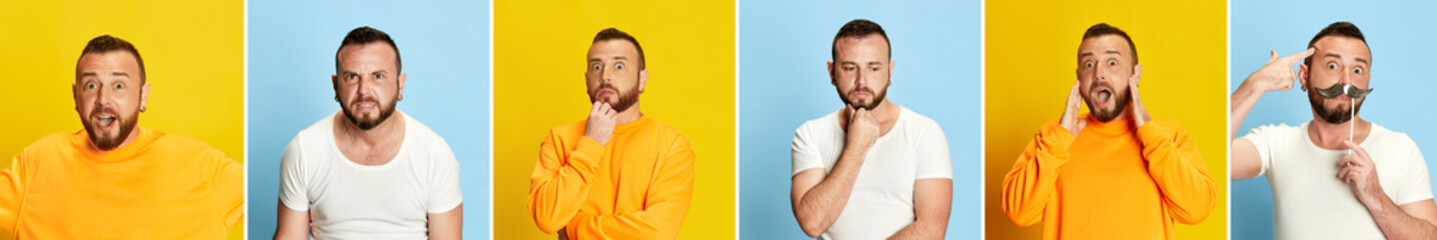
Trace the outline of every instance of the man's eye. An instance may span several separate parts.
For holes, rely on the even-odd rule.
[[[1330,69],[1336,69],[1338,68],[1337,64],[1333,63],[1330,63],[1326,66]]]
[[[591,70],[600,70],[602,67],[602,65],[598,64],[592,64],[591,66]]]
[[[124,89],[125,85],[125,84],[121,82],[116,82],[118,83],[114,83],[114,88],[117,89]]]
[[[873,67],[872,69],[871,67],[871,71],[878,71],[881,69],[877,67]]]
[[[1354,69],[1354,73],[1359,74],[1363,74],[1364,70],[1364,69],[1359,67]]]
[[[87,82],[85,86],[86,89],[93,89],[97,88],[97,84],[93,82]]]
[[[1116,60],[1109,60],[1108,62],[1110,66],[1116,66],[1117,62]]]
[[[622,70],[626,67],[625,66],[623,63],[619,63],[615,65],[615,68],[618,70]]]
[[[1093,62],[1089,61],[1088,62],[1084,62],[1084,66],[1087,67],[1093,67],[1095,64]]]

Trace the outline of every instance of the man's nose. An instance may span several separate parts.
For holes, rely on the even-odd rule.
[[[854,82],[855,88],[865,87],[868,83],[867,73],[860,72],[860,73],[856,75]]]

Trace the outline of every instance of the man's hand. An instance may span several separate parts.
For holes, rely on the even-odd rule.
[[[1142,70],[1141,64],[1136,64],[1134,68],[1132,76],[1128,79],[1129,83],[1130,106],[1128,107],[1132,114],[1131,114],[1134,119],[1135,127],[1141,127],[1148,122],[1151,121],[1151,117],[1141,103],[1138,84]]]
[[[1342,157],[1337,166],[1341,169],[1337,177],[1349,185],[1357,196],[1359,200],[1365,204],[1372,204],[1372,200],[1381,199],[1376,197],[1385,194],[1382,189],[1373,162],[1365,149],[1350,141],[1344,141],[1345,145],[1355,153]]]
[[[584,136],[591,138],[601,143],[606,145],[608,141],[611,137],[617,120],[617,113],[608,103],[595,101],[587,120],[584,132]]]
[[[880,134],[880,127],[875,115],[870,111],[865,109],[852,107],[851,104],[847,110],[850,112],[846,135],[846,147],[855,147],[860,150],[865,151],[875,143]]]
[[[1294,86],[1293,82],[1298,80],[1296,72],[1292,69],[1292,65],[1314,54],[1315,49],[1311,48],[1306,50],[1286,57],[1279,58],[1277,51],[1271,51],[1271,56],[1269,61],[1261,68],[1245,79],[1240,88],[1249,87],[1257,93],[1263,93],[1276,90],[1285,91],[1291,90]]]
[[[1072,132],[1073,136],[1077,136],[1078,134],[1085,125],[1085,121],[1080,121],[1077,117],[1079,114],[1082,101],[1080,93],[1080,82],[1076,80],[1066,101],[1064,110],[1059,122],[1060,126]]]

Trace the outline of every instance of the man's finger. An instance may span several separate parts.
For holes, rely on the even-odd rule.
[[[1270,57],[1269,62],[1273,62],[1278,60],[1279,58],[1279,54],[1274,50],[1270,50]]]
[[[1344,145],[1346,145],[1349,149],[1354,151],[1358,156],[1360,156],[1365,159],[1370,159],[1369,155],[1368,154],[1365,150],[1365,149],[1354,143],[1350,141],[1344,141]]]
[[[1296,53],[1292,55],[1282,58],[1285,67],[1286,66],[1291,67],[1289,66],[1296,63],[1300,60],[1305,59],[1309,57],[1315,53],[1315,48],[1308,48],[1302,52]]]

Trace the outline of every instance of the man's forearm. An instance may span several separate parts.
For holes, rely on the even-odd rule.
[[[1410,215],[1397,205],[1389,198],[1385,194],[1377,193],[1372,198],[1371,203],[1366,203],[1368,210],[1383,233],[1389,239],[1431,239],[1437,236],[1437,227],[1429,222]]]
[[[864,161],[868,149],[846,148],[832,170],[815,186],[802,196],[799,202],[797,210],[797,217],[805,233],[811,236],[816,236],[825,231],[838,217],[849,199],[857,176]]]
[[[1251,111],[1263,93],[1260,91],[1254,90],[1252,86],[1241,85],[1238,90],[1233,93],[1230,99],[1231,103],[1229,122],[1229,137],[1233,138],[1237,137],[1237,132],[1246,117]]]
[[[919,219],[900,230],[900,231],[888,239],[942,239],[946,233],[946,226],[942,225],[935,221],[926,221],[922,219]]]

